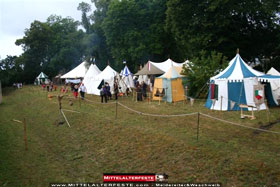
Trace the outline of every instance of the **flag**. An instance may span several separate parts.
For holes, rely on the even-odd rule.
[[[255,90],[255,97],[259,100],[263,98],[263,90]]]
[[[265,95],[264,90],[264,85],[263,85],[259,83],[258,85],[254,85],[253,95],[255,104],[256,104],[256,106],[263,104],[264,102]]]
[[[151,72],[151,66],[149,61],[147,67],[149,72],[150,70]]]

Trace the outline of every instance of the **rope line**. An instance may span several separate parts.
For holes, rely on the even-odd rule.
[[[169,115],[153,114],[146,113],[135,110],[130,108],[123,104],[119,102],[118,103],[118,104],[127,109],[138,114],[143,115],[149,116],[160,117],[173,117],[188,116],[195,115],[199,112],[190,113],[186,114],[181,114]]]
[[[218,118],[214,117],[211,116],[206,114],[200,113],[202,115],[209,118],[224,122],[224,123],[228,123],[233,125],[242,127],[255,130],[266,132],[278,134],[280,134],[280,132],[273,131],[257,128],[247,126],[232,122]]]
[[[103,103],[94,101],[84,98],[84,100],[85,100],[92,103],[101,104],[115,104],[116,102],[116,101],[108,103]]]

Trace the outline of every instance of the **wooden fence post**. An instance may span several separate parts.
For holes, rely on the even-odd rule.
[[[197,142],[199,138],[199,132],[200,118],[200,113],[198,111],[197,124]]]
[[[27,143],[27,139],[26,126],[26,120],[24,117],[24,133],[25,147],[26,152],[28,150]]]

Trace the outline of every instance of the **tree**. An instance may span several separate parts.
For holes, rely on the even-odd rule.
[[[91,7],[88,3],[82,2],[83,3],[79,3],[79,5],[77,9],[81,11],[82,11],[82,24],[86,31],[86,33],[89,33],[90,31],[90,20],[88,16],[87,18],[87,14],[90,10],[91,12]]]
[[[78,26],[78,22],[73,20],[72,18],[63,18],[60,16],[51,15],[47,20],[47,22],[34,21],[29,29],[26,29],[24,38],[16,40],[16,44],[23,46],[24,52],[18,60],[24,65],[24,81],[31,83],[38,74],[39,72],[43,71],[51,77],[56,75],[59,71],[63,70],[68,70],[82,61],[85,48],[80,41],[85,37],[83,31],[77,31]]]
[[[166,26],[174,36],[177,42],[185,49],[185,53],[190,54],[190,56],[197,56],[201,50],[220,52],[229,57],[233,56],[237,47],[241,49],[244,59],[250,62],[270,57],[275,58],[275,51],[277,43],[276,41],[280,41],[276,34],[279,33],[279,15],[279,1],[230,0],[215,0],[211,1],[205,0],[199,0],[195,1],[187,0],[169,0],[167,4],[168,5]]]
[[[220,53],[213,51],[209,53],[205,51],[201,51],[198,56],[193,58],[188,65],[183,67],[183,73],[185,76],[186,74],[189,93],[187,94],[193,97],[197,97],[201,95],[204,96],[206,95],[207,87],[207,83],[211,77],[215,75],[223,69],[228,65],[227,60],[227,58]]]

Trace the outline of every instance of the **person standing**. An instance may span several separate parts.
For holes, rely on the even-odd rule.
[[[110,90],[110,86],[109,83],[106,83],[105,88],[106,88],[107,98],[111,100],[112,99],[112,95]]]
[[[78,87],[77,83],[74,87],[74,89],[73,93],[75,98],[77,99],[78,95]]]
[[[100,92],[101,100],[101,102],[102,104],[104,99],[106,104],[107,102],[107,90],[105,86],[106,85],[103,85]]]
[[[86,89],[86,88],[83,83],[82,83],[80,87],[80,91],[81,99],[84,100]]]

